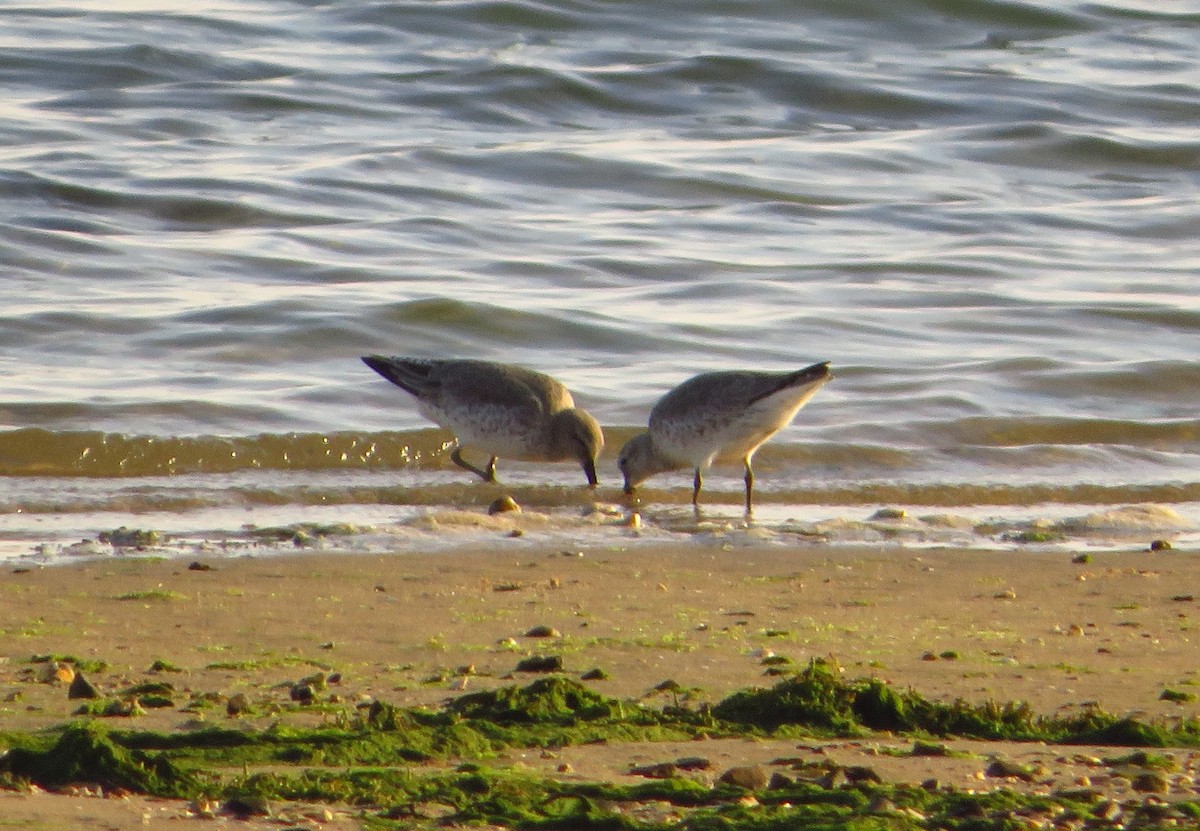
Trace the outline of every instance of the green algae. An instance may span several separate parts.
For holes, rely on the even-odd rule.
[[[815,659],[806,669],[768,689],[743,690],[733,694],[712,708],[714,718],[772,732],[792,725],[836,735],[855,736],[874,730],[991,740],[1040,741],[1063,744],[1108,744],[1141,747],[1200,746],[1200,721],[1189,719],[1170,724],[1148,723],[1129,717],[1118,717],[1091,706],[1071,716],[1040,716],[1024,702],[969,702],[958,700],[948,703],[931,701],[912,690],[897,691],[878,679],[842,680],[838,666]]]
[[[483,719],[500,723],[519,722],[565,724],[598,719],[620,718],[624,716],[625,705],[615,699],[607,698],[572,680],[559,677],[552,677],[538,680],[525,687],[512,686],[461,696],[448,705],[448,710],[462,718]]]
[[[151,755],[124,747],[112,740],[105,729],[90,720],[68,725],[53,746],[43,750],[20,747],[10,749],[0,760],[0,773],[17,781],[31,781],[43,787],[54,788],[73,783],[95,784],[110,789],[119,788],[158,796],[187,797],[199,792],[199,779],[161,755]]]
[[[87,659],[69,654],[53,654],[44,654],[34,655],[29,659],[29,663],[66,663],[71,665],[78,671],[93,673],[100,673],[108,669],[108,663],[100,659]]]
[[[712,787],[684,776],[625,785],[560,780],[520,770],[488,770],[506,749],[722,736],[790,735],[798,730],[846,735],[885,730],[916,736],[913,754],[944,755],[945,747],[921,739],[930,735],[1068,742],[1107,737],[1115,744],[1198,746],[1200,735],[1195,723],[1149,724],[1092,710],[1070,718],[1038,716],[1021,703],[936,703],[911,690],[897,691],[877,679],[844,680],[836,664],[814,660],[806,669],[768,689],[739,691],[714,706],[689,709],[676,702],[659,709],[606,697],[574,680],[558,676],[459,697],[439,709],[401,708],[382,702],[344,712],[318,728],[276,723],[265,729],[208,727],[189,731],[110,730],[88,720],[67,725],[58,736],[5,734],[1,742],[10,748],[0,759],[0,786],[30,781],[52,789],[76,782],[176,798],[216,796],[229,800],[302,800],[360,806],[365,827],[387,829],[466,824],[528,829],[572,828],[770,831],[798,828],[840,831],[936,829],[975,831],[1024,827],[1022,817],[1043,814],[1077,818],[1080,824],[1102,822],[1100,795],[1090,790],[1033,797],[1009,791],[978,793],[894,785],[857,777],[838,786],[809,780],[785,782],[753,794],[721,783]],[[1170,757],[1139,751],[1105,760],[1110,765],[1169,771]],[[1200,818],[1200,804],[1186,801],[1169,808],[1172,822]],[[134,685],[125,691],[161,696],[171,685]],[[1147,815],[1139,827],[1151,829],[1160,818]],[[1137,809],[1128,809],[1123,821],[1138,820]]]

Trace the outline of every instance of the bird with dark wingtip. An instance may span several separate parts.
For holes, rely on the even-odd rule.
[[[720,371],[697,375],[669,391],[654,406],[649,417],[649,430],[630,439],[619,452],[618,465],[624,477],[625,494],[632,495],[643,481],[658,473],[690,467],[695,470],[692,504],[698,508],[703,472],[719,456],[740,458],[744,465],[746,514],[752,513],[754,477],[751,458],[759,447],[788,424],[821,386],[832,378],[827,361],[797,371],[781,373],[754,371]]]
[[[575,407],[571,393],[553,377],[519,366],[472,359],[429,359],[372,355],[361,358],[366,365],[415,397],[419,413],[454,434],[458,443],[450,458],[458,465],[488,482],[496,482],[496,462],[499,457],[528,461],[578,461],[591,487],[597,486],[596,460],[605,443],[600,425],[587,411]],[[463,447],[472,447],[491,456],[486,468],[479,468],[462,457]]]

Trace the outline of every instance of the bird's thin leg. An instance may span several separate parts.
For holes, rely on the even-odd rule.
[[[477,475],[486,482],[496,482],[495,467],[496,458],[492,457],[488,470],[483,470],[467,461],[462,456],[462,448],[455,448],[452,452],[450,457],[453,462],[459,466]]]
[[[696,468],[695,472],[692,502],[693,505],[698,507],[699,503],[699,496],[702,486],[702,477],[700,468]]]
[[[748,458],[745,462],[745,474],[744,478],[745,486],[745,504],[747,517],[752,514],[752,497],[754,477],[750,460]]]

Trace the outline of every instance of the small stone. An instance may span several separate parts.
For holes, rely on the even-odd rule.
[[[1133,790],[1142,793],[1164,794],[1169,792],[1170,788],[1170,784],[1166,777],[1159,773],[1155,772],[1146,772],[1138,775],[1132,779],[1130,785]]]
[[[1034,778],[1034,774],[1028,767],[1008,760],[996,759],[984,771],[986,776],[992,778],[1013,778],[1031,782]]]
[[[144,710],[136,699],[130,698],[111,702],[103,709],[103,715],[107,716],[126,717],[134,717],[144,715]]]
[[[840,767],[826,773],[817,780],[817,784],[826,789],[838,789],[850,782],[845,772]]]
[[[563,667],[561,656],[534,656],[523,660],[518,663],[514,671],[518,672],[539,673],[545,673],[561,671]]]
[[[698,756],[682,757],[674,762],[679,769],[689,771],[703,771],[708,770],[712,767],[712,763],[708,758]]]
[[[780,772],[773,772],[767,786],[768,790],[782,790],[790,788],[797,784],[796,778]]]
[[[873,520],[901,520],[907,518],[907,513],[904,509],[894,508],[881,508],[869,517]]]
[[[880,814],[885,813],[893,813],[897,810],[895,804],[889,799],[881,795],[873,798],[867,805],[867,812]]]
[[[1078,624],[1071,624],[1066,631],[1067,636],[1077,637],[1085,635],[1083,627]]]
[[[720,775],[718,782],[729,784],[749,790],[758,790],[767,787],[770,781],[770,775],[763,765],[734,766]]]
[[[222,811],[239,819],[245,819],[255,816],[270,816],[271,812],[269,803],[266,798],[258,796],[246,796],[244,797],[235,797],[228,800],[222,805]]]
[[[598,680],[606,680],[610,677],[607,672],[600,668],[594,668],[580,675],[581,680],[589,681]]]
[[[495,515],[503,513],[517,512],[521,512],[521,507],[513,500],[511,496],[506,495],[496,499],[488,506],[488,515]]]
[[[82,673],[75,673],[68,690],[68,699],[97,699],[101,697],[100,694],[92,684],[84,677]]]
[[[326,690],[327,684],[327,676],[324,672],[319,672],[301,679],[299,684],[311,687],[314,692]]]
[[[624,525],[632,530],[639,530],[642,526],[642,520],[639,512],[633,511],[629,515],[624,522]]]
[[[1149,550],[1155,552],[1172,550],[1173,547],[1170,541],[1163,539],[1154,539],[1149,546]]]
[[[206,572],[215,570],[212,565],[198,561],[192,561],[187,568],[190,571],[195,571]]]
[[[243,714],[249,711],[250,705],[248,698],[244,693],[237,693],[227,699],[226,706],[226,711],[228,716],[233,717]]]
[[[1014,600],[1017,596],[1015,591],[1011,588],[993,595],[995,599],[1004,600]]]
[[[1071,561],[1074,564],[1088,564],[1092,562],[1092,558],[1090,554],[1083,553],[1085,554],[1079,554],[1074,556]]]
[[[574,770],[572,765],[564,762],[559,764],[556,768],[557,773],[568,774],[573,773]]]
[[[864,766],[849,766],[843,769],[847,778],[851,783],[858,784],[865,782],[876,783],[882,783],[882,779],[874,769]]]
[[[630,769],[628,774],[655,779],[664,779],[673,778],[678,773],[678,769],[674,763],[670,762],[665,762],[639,766]]]
[[[290,694],[291,700],[296,701],[302,704],[310,704],[314,702],[316,697],[313,688],[306,684],[296,684],[291,687]]]
[[[546,625],[539,625],[533,627],[525,632],[525,637],[536,638],[558,638],[562,637],[561,632],[554,628]]]

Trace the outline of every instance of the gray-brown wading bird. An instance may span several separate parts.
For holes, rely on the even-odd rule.
[[[625,494],[634,495],[637,486],[656,473],[690,467],[695,470],[692,504],[698,507],[703,473],[718,456],[742,458],[745,470],[745,512],[752,512],[753,484],[752,456],[762,444],[791,422],[801,407],[831,378],[828,361],[793,372],[721,371],[697,375],[671,390],[654,405],[649,418],[649,430],[630,439],[619,452],[618,465],[624,477]]]
[[[576,407],[569,391],[552,377],[518,366],[480,360],[458,359],[442,360],[372,355],[361,358],[366,365],[415,397],[420,414],[454,434],[459,444],[450,456],[456,464],[490,482],[496,482],[496,464],[498,456],[529,461],[578,461],[591,487],[597,486],[596,459],[604,444],[601,427],[589,413]],[[491,455],[486,469],[479,468],[462,458],[462,448],[468,445]]]

